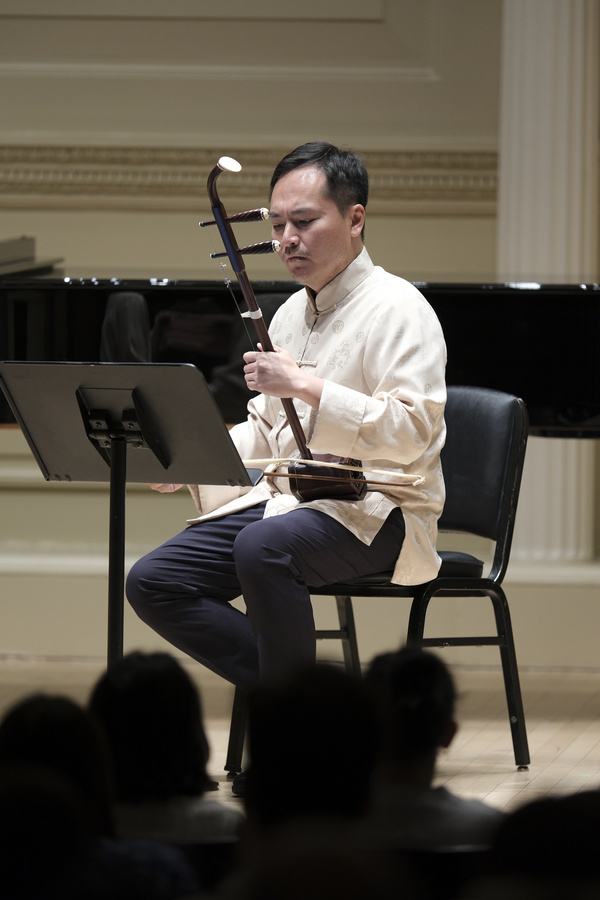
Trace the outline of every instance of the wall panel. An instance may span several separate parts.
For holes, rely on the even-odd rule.
[[[491,148],[496,136],[500,1],[397,0],[356,5],[345,0],[330,0],[291,8],[268,2],[243,4],[244,16],[234,14],[235,3],[204,4],[131,2],[110,5],[68,2],[49,5],[31,0],[26,4],[4,4],[0,14],[1,38],[0,90],[3,96],[2,143],[57,143],[205,146],[209,142],[288,146],[316,136],[372,148],[447,144]],[[177,8],[197,11],[186,19],[177,14]]]

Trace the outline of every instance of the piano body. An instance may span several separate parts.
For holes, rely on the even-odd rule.
[[[600,438],[600,284],[576,284],[415,282],[437,312],[445,333],[448,351],[447,383],[480,385],[516,393],[526,401],[530,418],[530,433],[542,437]],[[0,278],[0,359],[100,361],[101,331],[110,297],[127,293],[142,295],[147,308],[153,361],[191,361],[200,367],[209,383],[216,372],[231,372],[231,355],[240,321],[234,298],[224,283],[184,279],[71,277],[52,274],[42,276],[12,275]],[[278,302],[298,287],[291,281],[254,282],[255,292],[259,297]],[[0,422],[12,422],[10,410],[2,397]],[[240,418],[229,409],[217,398],[227,422]],[[239,305],[244,305],[236,284],[232,286]]]

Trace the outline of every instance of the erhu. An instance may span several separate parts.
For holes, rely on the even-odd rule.
[[[305,437],[292,398],[281,398],[282,403],[297,446],[300,460],[288,460],[287,473],[276,473],[278,477],[289,477],[292,493],[301,501],[311,500],[324,497],[352,500],[361,500],[367,491],[367,483],[359,461],[322,454],[312,454],[307,446]],[[239,173],[242,167],[237,161],[229,157],[221,157],[208,176],[207,189],[214,220],[200,222],[200,227],[217,224],[226,253],[212,253],[211,258],[228,257],[241,289],[248,308],[247,315],[252,321],[263,350],[274,353],[274,348],[248,276],[242,256],[275,252],[279,249],[279,241],[266,241],[239,248],[231,223],[266,220],[270,215],[266,208],[255,209],[228,216],[217,192],[216,181],[221,172]],[[322,465],[321,459],[326,459],[329,465]]]

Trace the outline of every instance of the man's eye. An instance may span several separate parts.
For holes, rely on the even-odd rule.
[[[309,225],[314,220],[299,220],[297,224],[301,227],[303,227]]]

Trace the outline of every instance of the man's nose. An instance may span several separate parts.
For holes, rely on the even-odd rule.
[[[296,246],[299,242],[299,239],[296,230],[292,224],[286,224],[284,228],[283,235],[280,235],[279,238],[284,249],[288,247]]]

